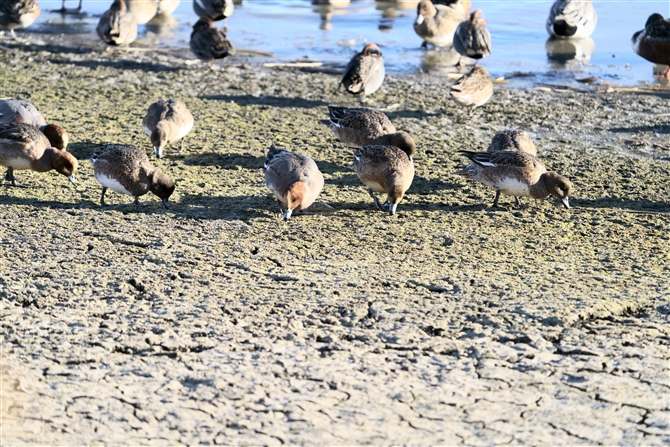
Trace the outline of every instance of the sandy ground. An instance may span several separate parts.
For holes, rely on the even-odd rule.
[[[445,79],[390,76],[368,106],[386,109],[396,126],[412,133],[418,143],[415,181],[394,217],[377,211],[354,173],[346,169],[352,158],[322,123],[328,103],[356,104],[336,91],[336,75],[263,69],[253,60],[230,58],[216,71],[191,63],[189,55],[115,51],[104,52],[2,42],[10,51],[0,49],[0,97],[24,97],[72,135],[69,150],[81,161],[77,189],[58,174],[16,173],[32,189],[0,187],[0,295],[2,306],[1,445],[154,444],[403,444],[666,445],[670,442],[669,381],[670,169],[668,152],[648,145],[626,146],[620,137],[645,138],[668,145],[668,94],[581,93],[557,90],[497,88],[493,99],[471,118],[450,100]],[[100,190],[87,159],[99,143],[131,143],[152,151],[140,123],[149,103],[164,97],[177,97],[187,102],[197,122],[181,153],[168,149],[166,158],[152,161],[177,181],[172,209],[165,211],[156,197],[147,196],[148,207],[133,207],[131,197],[108,193],[108,208],[99,207]],[[517,210],[511,197],[501,198],[502,209],[492,210],[493,191],[451,174],[465,163],[456,150],[484,150],[495,132],[511,127],[529,130],[547,167],[572,179],[575,190],[568,211],[556,199],[529,201]],[[283,222],[262,178],[261,164],[270,142],[313,156],[324,173],[327,185],[311,213]]]

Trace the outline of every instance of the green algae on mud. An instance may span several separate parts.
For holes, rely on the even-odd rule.
[[[550,357],[555,365],[584,347],[621,359],[633,335],[657,358],[667,340],[657,328],[667,314],[667,281],[670,263],[668,204],[670,171],[665,151],[625,147],[618,136],[665,138],[668,128],[664,97],[652,96],[497,89],[491,101],[471,117],[449,100],[443,81],[428,77],[390,77],[368,106],[387,109],[396,127],[411,132],[418,144],[415,181],[393,217],[377,210],[349,165],[352,157],[323,124],[329,103],[357,104],[336,92],[337,76],[266,69],[232,60],[216,71],[186,65],[176,56],[155,64],[150,55],[0,52],[0,97],[24,97],[72,135],[69,150],[80,160],[79,187],[73,188],[62,175],[21,171],[16,176],[31,189],[0,187],[0,294],[11,321],[12,356],[34,369],[55,370],[109,364],[114,372],[138,359],[188,364],[182,383],[202,369],[216,375],[224,344],[232,360],[254,365],[263,377],[280,377],[282,391],[305,374],[336,358],[357,365],[350,377],[405,377],[399,381],[431,390],[435,376],[451,384],[443,369],[419,368],[409,354],[443,365],[456,359],[475,362],[451,370],[460,371],[486,363],[479,353],[495,356],[519,344],[538,353],[504,355],[505,366]],[[169,211],[149,194],[147,208],[134,207],[129,197],[108,193],[108,207],[99,207],[100,190],[87,159],[100,143],[130,143],[152,152],[148,137],[141,131],[141,120],[149,104],[167,96],[184,100],[197,121],[180,154],[169,146],[163,159],[151,161],[177,182]],[[484,150],[495,132],[512,126],[530,132],[547,167],[573,180],[572,208],[566,211],[557,200],[523,201],[527,207],[515,210],[511,197],[501,197],[502,210],[490,210],[494,191],[451,174],[465,164],[457,150]],[[327,181],[318,202],[305,213],[283,223],[260,170],[271,143],[313,156]],[[302,386],[302,396],[322,386],[333,392],[344,384],[331,377]],[[155,369],[132,363],[140,383],[159,383]],[[93,341],[68,335],[77,328],[94,327]],[[248,390],[254,401],[235,408],[246,416],[263,401]],[[447,412],[465,409],[460,401],[431,403]],[[275,357],[277,348],[301,351],[290,359]],[[605,405],[597,393],[589,400],[592,414]],[[393,365],[381,375],[364,360]],[[481,394],[488,400],[499,388],[487,381]],[[234,381],[256,380],[249,370],[236,373]],[[621,439],[636,443],[641,435],[631,428]],[[42,339],[32,330],[59,326]],[[381,442],[379,438],[361,436],[352,443]],[[420,439],[449,444],[446,439],[425,434]],[[607,326],[607,340],[589,335]],[[352,400],[350,411],[373,405]],[[160,409],[164,401],[147,400],[146,407]],[[16,439],[62,441],[67,438],[26,437]],[[75,427],[86,422],[67,409]],[[435,422],[431,429],[438,434],[447,424]],[[271,369],[279,362],[288,365],[283,372]],[[104,388],[94,377],[82,382]],[[302,438],[286,435],[283,439],[297,444]]]

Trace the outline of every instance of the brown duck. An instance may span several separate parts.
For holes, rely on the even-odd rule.
[[[139,197],[146,194],[150,191],[161,199],[165,208],[169,208],[169,198],[175,190],[175,184],[168,176],[152,166],[146,153],[142,150],[132,145],[114,144],[110,144],[97,148],[90,160],[93,165],[95,178],[102,185],[101,206],[105,206],[104,196],[108,188],[119,193],[134,196],[134,205],[140,205]]]
[[[33,23],[39,15],[41,10],[37,0],[0,0],[0,27],[10,30],[10,34],[14,40],[18,40],[14,31],[16,29],[27,27]]]
[[[0,123],[0,165],[7,167],[7,171],[4,179],[11,182],[13,186],[17,186],[13,170],[31,170],[37,172],[46,172],[53,169],[66,176],[76,187],[77,183],[75,176],[78,165],[76,158],[71,154],[65,151],[51,147],[49,142],[42,132],[36,127],[31,125],[18,123]]]
[[[142,126],[144,131],[150,138],[157,157],[161,158],[163,154],[163,149],[166,144],[182,139],[180,151],[183,149],[183,139],[191,130],[194,124],[194,119],[184,102],[174,99],[168,99],[166,100],[160,100],[150,105],[147,113],[143,120]]]
[[[644,29],[637,32],[632,36],[633,50],[640,56],[647,60],[656,64],[670,65],[670,21],[665,19],[661,14],[655,13],[648,18]],[[670,80],[670,66],[662,76]]]
[[[414,177],[414,168],[412,156],[414,150],[410,149],[403,150],[394,146],[386,146],[375,145],[363,147],[354,152],[354,163],[350,166],[357,174],[359,178],[368,188],[368,192],[374,200],[377,207],[382,211],[388,211],[390,215],[395,214],[398,205],[411,185]],[[374,192],[387,195],[386,202],[382,205]]]
[[[343,76],[340,82],[339,86],[344,86],[346,92],[359,97],[363,100],[370,95],[379,89],[383,83],[385,75],[385,69],[381,51],[376,44],[372,43],[365,46],[362,51],[354,56],[350,61],[345,69]]]
[[[273,143],[269,148],[264,165],[264,175],[267,187],[274,195],[283,207],[282,212],[284,220],[288,221],[294,210],[305,210],[314,202],[324,186],[324,178],[313,159],[305,155],[276,148]]]
[[[357,148],[369,145],[390,145],[405,149],[413,153],[415,149],[415,144],[413,139],[410,135],[403,131],[398,132],[387,116],[381,111],[363,108],[352,108],[328,106],[330,121],[330,127],[334,134],[348,147]]]
[[[459,104],[469,108],[469,116],[473,114],[474,109],[487,103],[493,94],[493,84],[487,71],[481,67],[475,66],[466,74],[461,77],[451,86],[450,93],[451,97]]]
[[[201,60],[208,63],[216,59],[222,59],[229,55],[233,49],[224,32],[217,28],[209,17],[201,17],[194,25],[190,40],[190,50]]]
[[[128,46],[136,39],[138,31],[136,22],[133,15],[127,8],[124,0],[115,0],[112,4],[109,10],[102,14],[96,29],[98,36],[108,45],[117,46],[124,45]]]
[[[59,149],[66,149],[69,141],[69,134],[61,127],[54,124],[48,124],[43,116],[34,105],[26,101],[18,99],[7,99],[5,100],[0,100],[0,122],[11,123],[20,123],[29,124],[38,127],[43,134],[47,137],[52,147]]]
[[[473,162],[464,169],[454,173],[469,177],[476,181],[493,188],[498,191],[492,207],[498,207],[499,192],[516,197],[517,205],[520,205],[519,197],[530,197],[536,199],[545,198],[552,195],[560,199],[566,208],[569,208],[568,198],[571,190],[571,183],[568,179],[553,172],[548,172],[540,160],[531,154],[513,151],[481,152],[458,151]]]

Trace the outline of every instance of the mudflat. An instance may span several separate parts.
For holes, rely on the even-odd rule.
[[[397,128],[411,132],[418,145],[415,180],[394,216],[379,212],[349,165],[353,156],[320,121],[327,118],[327,104],[359,105],[337,89],[337,75],[265,68],[252,59],[230,58],[217,71],[190,60],[189,55],[135,51],[76,51],[18,46],[0,50],[0,96],[26,98],[70,133],[69,151],[79,159],[78,188],[56,173],[15,172],[18,180],[32,188],[0,187],[0,296],[2,304],[2,443],[8,445],[51,444],[272,444],[454,444],[475,445],[508,444],[666,444],[670,442],[669,405],[670,152],[648,144],[626,145],[622,137],[668,145],[668,92],[578,92],[560,89],[497,87],[491,101],[471,116],[449,99],[447,80],[425,76],[390,76],[366,106],[386,110]],[[457,150],[485,150],[493,134],[510,127],[529,131],[547,168],[567,177],[574,183],[569,211],[556,199],[524,200],[519,210],[511,197],[501,196],[501,208],[490,209],[495,191],[452,174],[466,164]],[[89,158],[98,144],[127,143],[142,147],[177,184],[169,211],[152,194],[142,198],[148,206],[134,206],[130,197],[108,192],[104,209]],[[311,156],[324,174],[326,185],[316,205],[284,222],[263,179],[262,164],[270,143]],[[157,160],[140,123],[150,103],[162,98],[181,98],[197,120],[180,153],[178,142]]]

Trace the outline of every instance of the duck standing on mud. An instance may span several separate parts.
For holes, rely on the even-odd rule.
[[[483,67],[475,66],[471,70],[456,81],[451,87],[450,94],[454,101],[461,105],[469,108],[469,115],[472,116],[474,109],[487,103],[493,94],[493,84],[487,71]]]
[[[314,202],[324,186],[324,178],[313,159],[305,155],[276,148],[272,143],[267,154],[264,165],[264,177],[268,188],[274,195],[283,207],[281,211],[284,220],[288,221],[294,211],[307,209]]]
[[[222,59],[228,56],[232,52],[233,48],[223,31],[215,27],[214,22],[208,17],[201,17],[194,25],[190,40],[190,49],[199,59],[207,63],[212,69],[211,62],[217,59]]]
[[[379,89],[383,83],[385,75],[385,70],[383,58],[380,48],[376,44],[372,43],[365,46],[362,51],[354,56],[350,61],[345,69],[343,76],[338,87],[344,86],[346,92],[359,97],[361,101]]]
[[[0,0],[0,27],[10,30],[10,34],[14,40],[19,40],[16,35],[14,30],[27,27],[33,23],[40,14],[41,9],[37,0]]]
[[[552,38],[563,39],[577,39],[589,37],[593,32],[597,23],[597,16],[591,0],[556,0],[554,4],[552,5],[546,26],[547,31]]]
[[[536,199],[545,198],[552,195],[560,199],[565,207],[569,208],[568,198],[571,190],[571,183],[568,179],[553,172],[548,172],[540,160],[533,155],[524,152],[512,151],[480,152],[458,151],[473,162],[461,171],[457,171],[453,174],[469,177],[478,182],[495,189],[496,195],[492,206],[497,207],[500,193],[516,197],[517,206],[520,206],[519,197],[530,197]]]
[[[183,149],[184,138],[191,130],[194,124],[194,120],[192,115],[183,101],[172,99],[167,100],[160,100],[150,105],[146,115],[143,120],[142,127],[145,133],[149,136],[157,157],[161,158],[163,154],[163,149],[166,144],[182,139],[179,151]]]
[[[633,48],[638,55],[651,62],[658,64],[668,65],[668,68],[662,77],[670,80],[670,21],[663,18],[662,14],[654,13],[648,18],[644,29],[635,33],[632,38]]]
[[[353,148],[358,148],[369,145],[390,145],[402,148],[411,146],[411,151],[414,152],[415,144],[412,136],[402,130],[398,132],[387,116],[381,111],[363,108],[352,108],[329,106],[330,127],[336,137],[347,146]]]
[[[108,11],[102,14],[96,29],[97,33],[105,44],[115,46],[126,45],[126,49],[137,37],[138,31],[136,22],[133,15],[128,10],[124,0],[115,0]]]
[[[18,99],[6,99],[0,101],[0,122],[9,123],[23,123],[32,125],[38,127],[43,134],[47,137],[52,147],[65,150],[69,141],[69,134],[61,127],[54,124],[48,124],[43,116],[34,105],[26,101]]]

